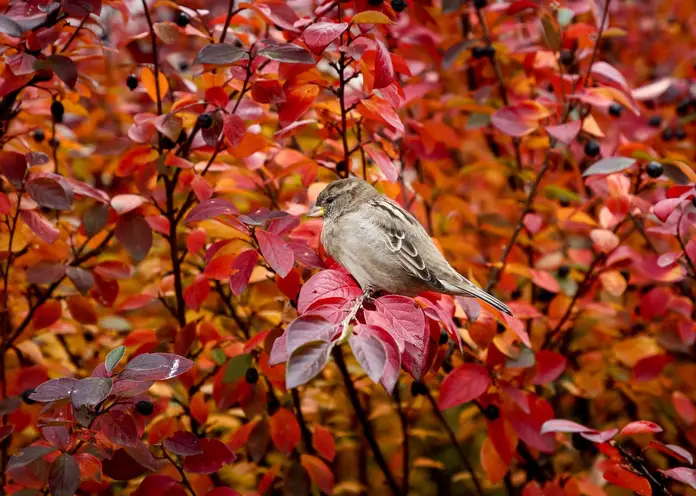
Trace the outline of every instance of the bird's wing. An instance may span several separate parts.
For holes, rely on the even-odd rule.
[[[429,268],[417,248],[417,241],[413,236],[429,240],[429,237],[421,225],[411,214],[396,203],[384,197],[379,197],[370,201],[371,213],[373,220],[382,236],[388,250],[408,273],[436,291],[446,290],[442,283]]]

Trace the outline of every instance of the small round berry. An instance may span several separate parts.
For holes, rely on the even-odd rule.
[[[90,343],[94,341],[95,339],[95,338],[93,334],[89,332],[85,332],[83,336],[85,342]]]
[[[485,47],[479,46],[474,46],[472,49],[472,54],[473,58],[478,59],[480,59],[484,57],[485,51]]]
[[[485,8],[487,4],[487,0],[474,0],[474,4],[475,8],[480,9]]]
[[[33,134],[33,139],[38,143],[40,143],[44,141],[45,137],[45,135],[43,131],[41,130],[36,130]]]
[[[662,132],[661,136],[664,141],[671,141],[673,138],[673,132],[671,128],[665,128]]]
[[[202,129],[206,129],[210,128],[213,124],[213,118],[211,114],[209,113],[204,113],[199,115],[197,119],[197,123],[198,127]]]
[[[513,300],[517,300],[522,297],[522,293],[518,288],[511,293],[511,299]]]
[[[595,157],[599,154],[601,150],[600,145],[596,140],[590,139],[586,144],[584,150],[585,154],[589,157]]]
[[[498,334],[502,334],[506,331],[506,327],[502,322],[498,321],[496,324],[496,331]]]
[[[484,416],[488,419],[491,420],[495,420],[499,418],[500,414],[500,410],[498,406],[494,404],[488,404],[483,411]]]
[[[152,402],[147,400],[140,400],[136,405],[136,411],[140,414],[144,416],[151,416],[154,411],[154,406]]]
[[[442,345],[447,344],[448,340],[449,342],[449,337],[446,331],[443,330],[440,335],[439,340],[439,344]]]
[[[181,11],[179,11],[176,18],[176,24],[180,27],[184,28],[190,23],[190,19],[188,15],[185,13]]]
[[[572,65],[574,61],[574,53],[572,50],[564,49],[560,51],[560,61],[565,67]]]
[[[484,57],[490,58],[494,57],[496,52],[495,48],[491,45],[486,45],[488,46],[483,47],[483,53]]]
[[[186,62],[180,62],[178,66],[180,72],[183,72],[187,71],[190,67],[188,63]]]
[[[412,396],[416,397],[420,395],[424,395],[423,396],[427,395],[428,391],[428,390],[426,386],[422,381],[418,380],[415,380],[411,385],[411,392]]]
[[[648,125],[651,127],[656,128],[660,127],[662,123],[662,117],[658,115],[652,115],[648,121]]]
[[[570,267],[566,265],[563,265],[558,268],[557,273],[558,277],[562,278],[566,278],[569,275],[570,271]]]
[[[623,110],[623,106],[618,103],[614,102],[609,107],[609,114],[614,117],[620,117],[621,114]]]
[[[30,398],[30,395],[34,393],[36,389],[26,389],[22,394],[22,399],[26,405],[31,405],[36,403],[36,401]]]
[[[407,6],[407,3],[403,0],[391,0],[391,4],[392,8],[396,13],[401,12],[405,10]]]
[[[368,4],[372,6],[380,6],[383,2],[383,0],[368,0]]]
[[[257,383],[259,378],[259,374],[257,369],[253,367],[251,367],[246,370],[245,375],[245,379],[248,384],[253,384]]]
[[[60,142],[59,140],[55,138],[51,138],[50,140],[49,138],[48,144],[53,148],[57,148],[60,146]]]
[[[569,199],[567,198],[561,198],[559,203],[562,207],[566,207],[570,206],[571,203]]]
[[[692,102],[688,99],[684,99],[686,100],[683,100],[677,105],[676,110],[677,115],[682,116],[684,116],[688,114],[691,103]]]
[[[269,392],[267,396],[267,411],[270,416],[272,416],[277,412],[280,407],[280,405],[278,401],[275,396],[274,396]]]
[[[55,122],[59,123],[63,121],[64,113],[64,107],[61,101],[53,101],[50,108],[53,118]]]
[[[448,373],[452,371],[453,369],[452,363],[448,361],[444,361],[442,364],[442,368],[445,373]]]
[[[674,133],[677,140],[684,140],[686,137],[686,132],[684,128],[680,126],[676,128],[675,127]]]
[[[540,290],[538,296],[538,300],[543,303],[547,303],[551,301],[555,296],[555,293],[552,292],[544,288],[540,288]]]
[[[654,178],[658,178],[662,175],[664,171],[663,166],[660,162],[652,161],[646,165],[646,171],[649,177]]]
[[[138,78],[134,74],[130,74],[127,76],[126,83],[127,87],[132,91],[136,89],[138,85]]]

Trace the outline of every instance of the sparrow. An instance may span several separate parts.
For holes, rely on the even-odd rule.
[[[327,253],[351,273],[366,295],[382,292],[407,296],[415,296],[426,291],[477,298],[511,316],[511,310],[502,302],[475,285],[457,272],[439,251],[425,229],[412,214],[390,199],[382,195],[369,182],[353,177],[332,181],[318,196],[314,206],[307,212],[307,217],[323,217],[324,221],[321,236],[321,241]]]

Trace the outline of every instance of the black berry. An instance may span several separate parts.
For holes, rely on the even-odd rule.
[[[496,332],[499,334],[501,334],[505,332],[506,330],[506,328],[504,324],[503,323],[498,321],[496,324]]]
[[[152,402],[145,400],[141,400],[136,405],[136,411],[140,414],[144,416],[148,416],[152,414],[154,410],[154,406]]]
[[[43,131],[41,130],[36,130],[33,134],[33,139],[38,143],[43,142],[45,138],[45,135]]]
[[[252,367],[251,367],[246,370],[245,377],[246,382],[250,384],[254,384],[258,382],[259,376],[259,374],[256,368]]]
[[[662,132],[661,136],[664,141],[671,141],[673,137],[673,132],[671,128],[665,128]]]
[[[692,197],[692,204],[695,208],[696,206],[696,195],[693,199]]]
[[[138,85],[138,78],[133,74],[129,74],[126,80],[126,84],[128,88],[132,91],[136,89]]]
[[[64,114],[64,108],[63,104],[59,101],[54,101],[51,105],[51,113],[55,122],[59,123],[62,122]]]
[[[680,126],[675,129],[674,133],[677,140],[684,140],[686,137],[686,133],[684,128]]]
[[[521,298],[522,294],[522,292],[518,289],[517,289],[511,293],[511,299],[514,300]]]
[[[392,8],[396,13],[401,12],[405,10],[407,6],[407,3],[403,0],[392,0],[391,3]]]
[[[570,271],[570,267],[567,266],[567,265],[563,265],[558,268],[557,273],[560,278],[565,278],[569,275]]]
[[[684,116],[688,114],[691,103],[691,101],[687,99],[682,101],[677,105],[676,109],[677,115],[682,116]]]
[[[538,300],[543,303],[547,303],[551,301],[554,297],[555,293],[543,288],[540,288],[538,295]]]
[[[180,62],[178,67],[181,72],[184,72],[188,70],[190,66],[189,65],[187,62]]]
[[[618,103],[614,102],[609,107],[609,114],[614,117],[620,117],[621,114],[623,110],[623,106]]]
[[[489,404],[484,408],[483,413],[486,418],[490,420],[495,420],[499,418],[500,414],[500,412],[499,407],[493,404]]]
[[[383,2],[383,0],[368,0],[368,4],[372,6],[380,6]]]
[[[646,164],[646,171],[648,175],[652,178],[656,178],[660,177],[663,173],[663,166],[660,162],[653,161]]]
[[[492,45],[488,45],[484,47],[483,48],[484,57],[491,58],[495,57],[495,49]]]
[[[442,365],[442,368],[445,373],[448,373],[452,371],[453,370],[453,366],[452,365],[449,361],[445,361]]]
[[[83,337],[85,341],[85,342],[90,343],[94,341],[94,339],[95,339],[93,334],[89,332],[85,332],[87,333],[84,333]]]
[[[203,113],[198,116],[197,121],[197,125],[202,129],[206,129],[210,128],[213,124],[213,118],[211,114],[207,113]]]
[[[480,9],[484,8],[487,4],[487,0],[474,0],[474,4],[475,8]]]
[[[440,335],[439,340],[439,344],[442,345],[446,344],[448,342],[449,338],[449,337],[446,331],[443,330]]]
[[[570,202],[569,199],[565,198],[562,198],[559,203],[562,207],[566,207],[570,206]]]
[[[484,47],[480,46],[474,46],[472,50],[472,55],[475,59],[479,59],[484,57]]]
[[[190,18],[189,17],[186,13],[179,11],[176,18],[176,24],[181,27],[183,28],[187,26],[190,22]]]
[[[596,140],[592,139],[590,139],[586,144],[584,150],[585,154],[589,157],[595,157],[600,153],[601,149],[600,150],[600,145]]]
[[[660,127],[662,123],[662,119],[661,116],[657,115],[652,115],[648,121],[648,125],[651,127],[655,128]]]
[[[415,397],[421,395],[425,396],[428,392],[428,390],[426,386],[422,381],[419,380],[415,381],[411,384],[411,394]]]
[[[574,52],[571,50],[565,49],[560,51],[560,62],[565,66],[569,66],[573,64],[574,60]]]
[[[51,138],[48,142],[49,145],[54,148],[58,148],[60,146],[60,142],[59,140],[55,138]]]
[[[28,389],[22,392],[22,400],[23,400],[25,404],[31,405],[36,403],[37,402],[30,398],[30,395],[34,393],[36,391],[33,389]]]
[[[268,393],[267,398],[267,410],[269,415],[271,416],[275,414],[280,407],[280,405],[278,401],[275,396],[274,396],[270,393]]]

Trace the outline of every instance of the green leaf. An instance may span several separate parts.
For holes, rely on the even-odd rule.
[[[572,21],[574,17],[574,12],[570,9],[564,7],[559,9],[557,13],[557,20],[561,27],[567,27]]]
[[[223,365],[225,362],[227,358],[225,354],[224,355],[224,351],[219,348],[214,348],[211,353],[213,359],[217,365]]]
[[[244,376],[247,370],[252,364],[252,358],[250,354],[242,354],[231,358],[227,363],[223,377],[223,383],[231,383]]]
[[[122,359],[124,355],[126,350],[126,346],[119,346],[108,353],[105,360],[105,367],[108,374],[110,375],[114,369]]]
[[[600,160],[592,165],[582,173],[584,177],[593,175],[608,174],[619,172],[629,168],[636,163],[636,159],[625,157],[609,157]]]

